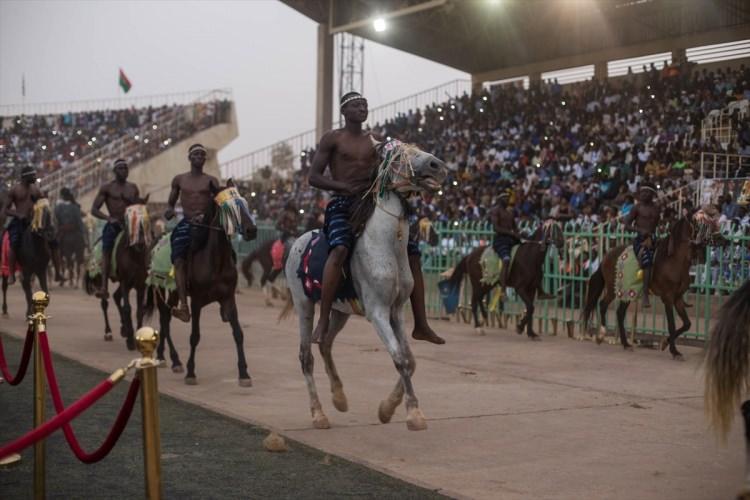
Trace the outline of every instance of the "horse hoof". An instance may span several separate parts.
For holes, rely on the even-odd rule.
[[[524,332],[524,328],[518,328],[517,326],[516,331],[516,332],[518,335],[522,335]]]
[[[165,368],[166,366],[166,361],[163,359],[157,359],[157,368]]]
[[[672,354],[672,359],[675,361],[684,361],[684,358],[682,354],[680,353],[675,353],[677,354]]]
[[[387,400],[382,400],[379,406],[378,413],[378,417],[381,423],[386,424],[390,422],[393,415],[395,411],[395,407]]]
[[[111,333],[105,333],[104,338],[105,341],[109,342],[113,341],[113,337]]]
[[[319,429],[329,429],[330,425],[329,421],[325,414],[320,410],[315,410],[313,417],[313,424],[314,428]]]
[[[265,305],[268,307],[273,307],[273,302],[269,299],[265,299]]]
[[[418,431],[427,429],[427,423],[425,418],[422,412],[419,408],[412,408],[408,413],[406,422],[407,424],[407,428],[412,431]]]
[[[634,350],[633,346],[628,344],[623,346],[624,350],[628,352],[634,352]]]
[[[332,400],[334,407],[340,412],[348,412],[348,402],[346,396],[343,391],[343,389],[333,390]]]
[[[240,378],[239,381],[239,386],[242,387],[252,387],[252,379],[248,377],[249,378]]]
[[[476,333],[480,336],[485,336],[486,334],[483,328],[475,328]]]
[[[177,365],[172,367],[172,372],[175,373],[183,373],[184,371],[184,369],[182,365]]]
[[[660,350],[663,351],[668,347],[669,343],[667,339],[662,339],[660,343]]]
[[[186,376],[184,380],[186,385],[190,385],[193,386],[198,385],[198,383],[197,378],[193,376],[193,377]]]
[[[542,340],[540,336],[536,334],[531,334],[533,335],[529,335],[529,340],[534,341],[540,341]]]
[[[135,351],[136,349],[135,339],[131,336],[126,339],[126,343],[127,349],[131,351]]]

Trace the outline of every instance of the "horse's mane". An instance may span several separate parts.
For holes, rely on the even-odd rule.
[[[147,209],[145,205],[138,204],[128,206],[126,210],[126,215],[125,222],[129,246],[133,246],[142,243],[149,247],[151,246],[152,234],[150,218]]]
[[[394,166],[401,168],[412,168],[407,156],[405,153],[416,148],[416,146],[396,141],[378,143],[375,148],[378,155],[382,160],[377,169],[374,169],[370,178],[370,188],[355,196],[355,201],[350,211],[350,224],[355,235],[359,235],[364,230],[364,226],[371,216],[376,206],[377,198],[385,195],[386,191],[393,182],[392,175]],[[403,197],[399,196],[406,213],[411,209]],[[394,145],[389,149],[385,147],[389,144]]]
[[[46,198],[40,198],[34,203],[32,215],[31,228],[34,232],[40,231],[48,227],[51,222],[52,215],[49,200]]]

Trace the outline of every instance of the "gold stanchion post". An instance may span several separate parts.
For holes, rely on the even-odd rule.
[[[46,331],[46,308],[49,303],[49,295],[45,292],[39,291],[34,293],[32,297],[33,314],[28,318],[34,329],[34,428],[41,426],[45,420],[45,375],[44,368],[38,335],[40,331]],[[42,500],[46,498],[45,469],[45,440],[40,440],[35,443],[34,448],[33,480],[35,500]]]
[[[153,354],[158,341],[158,332],[149,327],[142,327],[136,333],[136,343],[142,357],[138,364],[141,387],[142,419],[146,498],[152,500],[162,499],[160,456],[160,430],[158,404],[157,363],[154,359]]]

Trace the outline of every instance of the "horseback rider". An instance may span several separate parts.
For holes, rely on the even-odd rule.
[[[513,192],[509,189],[506,189],[497,196],[497,206],[490,212],[490,217],[495,233],[492,246],[503,264],[500,280],[500,287],[507,287],[510,274],[512,247],[521,243],[521,237],[517,230],[516,220],[513,212],[509,207],[509,202]]]
[[[15,274],[17,254],[19,252],[23,233],[29,225],[33,215],[33,207],[37,200],[41,199],[43,195],[36,182],[36,170],[31,166],[24,166],[21,171],[21,180],[12,187],[3,207],[2,213],[7,216],[12,216],[6,228],[9,234],[10,248],[8,259],[9,268],[8,284],[13,284],[16,280]]]
[[[55,218],[58,224],[58,228],[60,239],[64,238],[66,234],[70,234],[74,235],[76,239],[80,238],[83,242],[83,247],[88,247],[88,233],[83,222],[83,215],[81,209],[72,192],[69,188],[63,187],[60,192],[60,200],[55,208]]]
[[[115,179],[101,187],[92,205],[91,213],[94,217],[106,221],[101,237],[102,245],[102,279],[101,288],[95,293],[96,297],[105,299],[109,298],[108,287],[108,282],[111,270],[112,253],[119,233],[123,230],[125,223],[125,214],[127,207],[138,202],[140,196],[138,187],[133,182],[127,182],[129,171],[127,162],[123,159],[117,159],[113,164]],[[105,204],[109,215],[105,215],[100,209]]]
[[[653,184],[645,182],[640,185],[639,201],[628,214],[625,219],[625,227],[637,231],[633,243],[633,249],[643,272],[643,294],[642,307],[647,308],[651,307],[649,299],[649,290],[652,266],[653,265],[656,243],[654,234],[660,222],[661,210],[654,202],[657,191]]]
[[[175,216],[175,207],[179,199],[183,210],[183,217],[173,230],[170,237],[171,247],[171,259],[175,269],[175,278],[179,300],[179,305],[172,308],[172,315],[184,322],[189,322],[191,317],[187,302],[187,258],[191,243],[192,225],[197,224],[206,224],[205,215],[214,202],[214,196],[221,191],[219,180],[215,177],[204,173],[203,168],[207,158],[207,150],[202,144],[193,144],[188,151],[188,158],[191,167],[189,172],[177,175],[173,178],[168,203],[168,207],[164,214],[165,219],[170,220]]]
[[[328,331],[330,312],[339,286],[342,269],[354,246],[354,235],[349,219],[352,205],[370,186],[378,161],[375,145],[377,141],[371,133],[363,130],[362,125],[368,117],[367,100],[358,92],[349,92],[341,97],[340,110],[345,119],[345,126],[327,133],[322,137],[311,166],[309,180],[311,186],[334,193],[325,210],[325,221],[323,230],[328,240],[330,251],[324,269],[322,284],[320,317],[312,338],[313,343],[323,342]],[[415,323],[412,338],[440,344],[446,343],[427,324],[424,300],[424,288],[419,251],[416,241],[410,236],[407,249],[410,267],[414,280],[414,287],[410,297]],[[323,176],[327,166],[330,172],[330,177]]]
[[[494,250],[502,261],[502,270],[499,284],[502,288],[507,287],[510,276],[512,247],[522,243],[522,238],[518,232],[515,217],[513,212],[509,207],[509,202],[513,193],[511,189],[506,189],[497,196],[497,204],[490,214],[490,219],[495,233],[492,246]],[[540,283],[537,292],[537,298],[541,300],[546,300],[555,299],[554,295],[546,293],[542,288]]]
[[[276,227],[280,234],[280,240],[284,243],[290,238],[296,236],[298,232],[298,213],[293,200],[288,200],[283,210],[281,213],[278,221]]]

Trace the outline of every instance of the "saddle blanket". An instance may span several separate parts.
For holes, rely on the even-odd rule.
[[[93,248],[91,257],[88,262],[87,273],[90,278],[95,278],[102,274],[102,242],[100,238]],[[123,236],[125,232],[121,231],[117,236],[112,252],[111,259],[110,274],[110,278],[114,278],[117,276],[116,255]]]
[[[617,299],[621,301],[631,301],[637,299],[641,295],[643,286],[642,279],[642,271],[638,259],[632,246],[627,246],[618,257],[615,268],[615,291]]]
[[[497,285],[502,274],[503,262],[491,246],[485,249],[480,259],[482,274],[481,283],[485,285]],[[510,266],[512,267],[518,249],[520,245],[513,245],[511,252]]]
[[[283,267],[285,250],[286,250],[284,242],[281,238],[277,240],[275,240],[271,247],[270,252],[272,260],[272,269],[275,271],[281,270]]]
[[[162,288],[168,291],[172,291],[176,290],[176,284],[174,272],[174,268],[171,261],[171,246],[170,233],[165,233],[152,250],[149,268],[146,283],[149,286],[153,286]]]
[[[297,273],[302,283],[306,296],[315,302],[320,301],[322,288],[323,271],[329,252],[328,242],[323,231],[315,231],[303,252]],[[342,270],[343,274],[336,296],[337,301],[348,302],[355,314],[364,315],[364,310],[357,296],[351,275],[350,264],[348,258]]]
[[[9,264],[10,244],[10,237],[8,232],[4,231],[2,234],[2,240],[0,254],[0,276],[4,277],[8,277],[10,274]],[[16,262],[15,269],[16,272],[20,272],[22,267]]]

